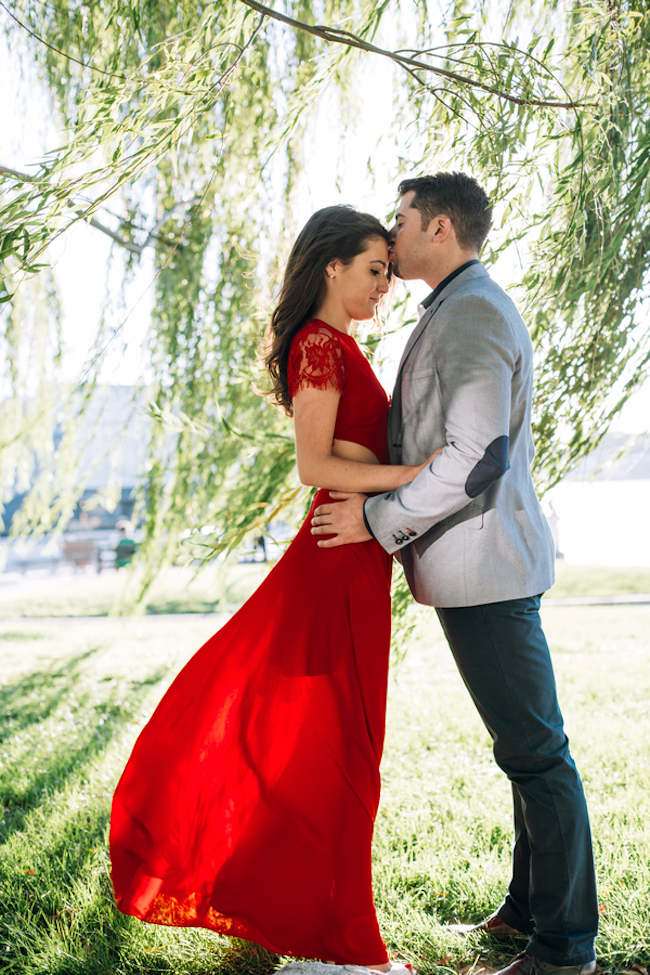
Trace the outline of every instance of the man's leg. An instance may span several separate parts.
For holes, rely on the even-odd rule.
[[[514,817],[514,840],[512,862],[512,877],[506,897],[497,912],[504,921],[519,930],[534,933],[534,924],[530,901],[530,847],[523,813],[521,796],[517,785],[512,782]]]
[[[548,648],[539,617],[539,597],[532,597],[474,607],[436,610],[463,679],[494,742],[494,758],[512,782],[515,799],[515,830],[514,873],[509,892],[498,914],[511,927],[528,930],[531,916],[536,927],[525,952],[553,966],[579,966],[594,959],[593,941],[597,930],[598,910],[589,824],[582,784],[570,754],[557,699],[554,676]]]

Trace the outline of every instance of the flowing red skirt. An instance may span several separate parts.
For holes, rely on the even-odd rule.
[[[112,879],[119,909],[149,922],[183,926],[199,926],[255,942],[274,952],[341,963],[374,964],[388,960],[374,910],[371,873],[371,843],[380,790],[379,766],[383,747],[390,629],[390,558],[376,541],[322,550],[310,532],[311,512],[290,547],[248,602],[197,652],[174,681],[138,739],[114,796],[111,826]],[[312,508],[329,500],[327,492],[317,492]]]

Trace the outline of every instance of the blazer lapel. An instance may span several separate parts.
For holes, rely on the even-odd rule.
[[[401,359],[392,397],[388,423],[389,445],[392,463],[401,463],[402,391],[402,382],[404,367],[413,350],[429,325],[443,301],[471,277],[489,277],[485,267],[479,263],[471,266],[464,270],[447,285],[424,312],[407,341],[405,349]],[[397,461],[393,456],[394,451],[398,451],[395,455]]]
[[[442,300],[439,296],[424,312],[408,339],[401,359],[398,371],[398,382],[401,377],[402,370],[411,352],[431,320]]]
[[[390,452],[392,464],[400,464],[402,459],[402,374],[407,360],[440,304],[437,298],[426,310],[408,338],[397,373],[397,377],[390,403],[390,412],[388,416],[388,448]]]
[[[388,428],[389,444],[389,450],[401,451],[402,398],[402,379],[404,367],[412,351],[428,326],[444,297],[438,296],[425,311],[409,337],[401,360],[391,400]],[[400,459],[391,461],[398,464]]]

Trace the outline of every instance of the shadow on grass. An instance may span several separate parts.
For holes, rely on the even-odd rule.
[[[79,677],[81,665],[96,653],[99,648],[93,648],[67,659],[65,663],[28,674],[15,683],[0,687],[0,712],[3,716],[0,732],[0,743],[33,725],[43,722],[60,706],[64,698],[69,694],[71,686]]]
[[[41,672],[32,673],[0,691],[0,707],[6,716],[5,728],[0,733],[0,743],[10,738],[26,746],[24,760],[14,762],[15,774],[4,774],[0,779],[0,807],[4,808],[0,828],[0,843],[4,843],[12,832],[22,830],[27,817],[54,794],[63,790],[70,779],[79,779],[87,768],[133,720],[134,711],[150,689],[168,675],[167,667],[161,667],[144,680],[131,682],[127,701],[121,700],[123,689],[99,682],[80,682],[82,665],[99,649],[94,648],[69,659],[63,664]],[[46,725],[51,718],[54,723],[59,715],[60,720],[48,736]],[[28,760],[35,763],[34,769],[25,768]],[[100,697],[101,690],[110,692]]]
[[[25,859],[14,858],[11,871],[5,869],[0,890],[0,968],[5,975],[146,975],[153,973],[188,975],[268,975],[277,967],[278,958],[256,945],[221,937],[200,929],[170,928],[146,924],[118,912],[114,905],[106,846],[108,803],[99,802],[92,808],[71,812],[43,837],[40,851],[40,865],[33,869],[24,869]]]
[[[149,694],[170,673],[164,665],[140,681],[95,680],[85,666],[99,648],[80,653],[42,671],[29,674],[0,691],[0,706],[5,715],[3,765],[0,783],[0,970],[8,975],[99,975],[104,973],[199,972],[195,964],[187,965],[173,937],[139,929],[152,928],[119,914],[114,906],[109,876],[107,842],[112,786],[122,762],[120,739]],[[205,962],[215,955],[216,939],[203,938],[201,951],[193,950],[189,956],[201,955],[201,971],[217,970]],[[242,964],[239,970],[252,970],[250,965]]]

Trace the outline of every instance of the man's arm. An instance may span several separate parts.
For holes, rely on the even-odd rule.
[[[501,311],[489,301],[479,296],[468,295],[457,298],[440,311],[435,334],[435,362],[445,423],[445,446],[441,455],[411,482],[396,491],[366,500],[365,514],[372,533],[389,552],[394,552],[423,534],[434,525],[464,508],[508,471],[511,393],[512,379],[517,367],[517,344],[510,326]]]
[[[388,552],[393,553],[423,534],[434,525],[463,508],[505,473],[509,466],[508,455],[512,377],[517,367],[517,344],[510,326],[500,310],[483,297],[468,295],[454,300],[435,317],[435,368],[438,375],[444,415],[446,445],[441,454],[409,483],[392,492],[369,498],[363,504],[357,499],[330,506],[322,506],[316,511],[314,534],[340,533],[337,538],[321,543],[324,548],[359,540],[362,525],[366,540],[369,536],[363,522],[363,513],[372,534]]]

